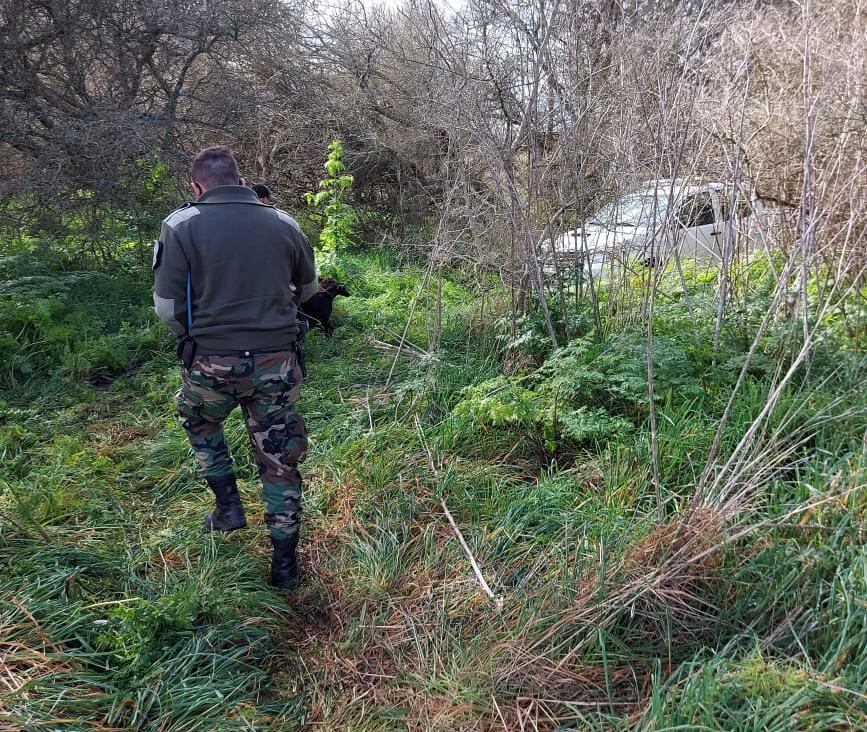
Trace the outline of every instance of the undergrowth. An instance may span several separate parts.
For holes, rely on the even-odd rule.
[[[64,261],[22,250],[9,254],[0,302],[0,452],[4,458],[0,496],[0,728],[190,730],[295,729],[630,729],[823,730],[867,727],[867,554],[865,550],[865,401],[858,344],[831,337],[818,348],[811,369],[792,383],[761,434],[773,469],[742,471],[745,501],[733,512],[694,499],[717,428],[749,345],[743,334],[766,289],[739,303],[717,353],[687,320],[682,302],[659,304],[653,355],[660,485],[654,486],[648,422],[646,332],[629,320],[606,332],[595,332],[590,311],[557,327],[570,336],[553,352],[532,316],[510,338],[480,311],[481,293],[458,272],[444,280],[441,329],[435,349],[428,342],[437,309],[433,293],[423,289],[406,337],[411,347],[397,347],[424,273],[386,252],[345,256],[341,263],[353,297],[336,302],[337,331],[329,340],[314,332],[308,343],[309,376],[300,407],[311,433],[302,560],[308,576],[303,589],[286,598],[266,586],[267,533],[261,519],[228,537],[203,535],[199,521],[210,503],[172,409],[180,378],[171,343],[150,312],[149,274],[133,266],[106,273],[83,271]],[[790,337],[782,321],[763,342],[722,431],[720,454],[726,458],[763,405]],[[245,503],[259,504],[257,479],[238,414],[226,423]],[[485,595],[444,512],[447,507],[502,607]],[[504,299],[493,284],[483,298],[496,316]],[[698,287],[692,305],[710,321],[712,309]],[[801,435],[790,451],[783,437]]]

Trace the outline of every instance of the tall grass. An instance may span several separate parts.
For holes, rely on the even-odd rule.
[[[350,258],[352,299],[338,301],[335,337],[310,336],[308,383],[300,406],[311,430],[302,559],[308,578],[302,590],[286,598],[266,587],[267,539],[257,506],[258,484],[240,418],[226,423],[252,525],[226,538],[202,535],[199,521],[209,502],[173,413],[172,397],[180,382],[170,345],[149,316],[105,318],[92,336],[113,353],[100,367],[101,381],[63,358],[12,363],[0,404],[0,572],[0,727],[11,729],[290,729],[316,725],[329,729],[845,729],[865,726],[867,674],[864,399],[856,343],[826,345],[815,354],[809,379],[797,377],[781,393],[747,446],[739,445],[774,387],[783,335],[772,329],[734,399],[729,399],[749,344],[733,327],[722,334],[725,359],[712,356],[678,320],[677,310],[658,309],[656,412],[664,520],[658,521],[649,444],[642,335],[630,331],[572,342],[560,353],[520,353],[481,320],[472,284],[456,276],[443,284],[443,328],[433,348],[426,337],[436,303],[424,295],[405,331],[416,350],[394,357],[422,273],[383,254]],[[55,354],[67,353],[69,314],[92,312],[108,300],[104,289],[73,289],[51,294],[57,303],[40,322]],[[116,312],[143,313],[147,275],[134,275],[113,296]],[[501,608],[486,595],[442,507],[444,502]],[[722,478],[697,495],[706,470]],[[729,417],[716,439],[721,416],[730,400]]]

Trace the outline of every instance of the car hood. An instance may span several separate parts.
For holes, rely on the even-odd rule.
[[[588,223],[583,227],[564,232],[554,239],[549,248],[559,255],[586,252],[586,259],[594,276],[601,274],[605,264],[612,259],[624,255],[643,251],[648,235],[647,227],[617,226],[612,227],[596,224]]]
[[[630,249],[634,243],[642,244],[647,235],[647,227],[618,226],[612,227],[588,223],[583,227],[564,232],[556,237],[553,243],[555,251],[560,252],[585,251],[592,252],[611,249]]]

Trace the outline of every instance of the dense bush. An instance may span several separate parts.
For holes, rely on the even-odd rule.
[[[137,273],[118,268],[108,273],[70,269],[70,262],[60,257],[32,260],[25,253],[6,258],[10,265],[7,279],[0,288],[0,385],[7,387],[63,376],[96,380],[115,377],[148,359],[166,346],[166,338],[155,325],[148,280]]]

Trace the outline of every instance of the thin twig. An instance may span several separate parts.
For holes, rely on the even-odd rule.
[[[365,402],[369,423],[369,430],[368,434],[371,435],[374,433],[374,425],[370,403],[370,387],[368,384]]]
[[[406,342],[406,338],[419,301],[430,277],[433,267],[433,256],[429,261],[428,267],[413,300],[401,338],[385,383],[384,390],[387,390],[390,386],[398,360]]]
[[[401,341],[401,345],[396,345],[375,339],[371,339],[371,344],[376,348],[382,351],[395,353],[397,357],[404,355],[408,357],[423,360],[430,357],[430,354],[424,351],[417,350],[405,341]]]
[[[446,516],[455,534],[466,554],[470,562],[477,579],[483,590],[494,603],[498,611],[502,611],[504,604],[504,599],[494,594],[484,577],[479,566],[443,498],[441,500],[441,505]]]
[[[432,474],[436,474],[437,470],[432,453],[426,440],[420,420],[417,414],[413,416],[422,445],[425,450],[428,462],[428,464]]]

